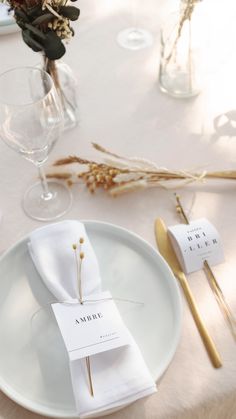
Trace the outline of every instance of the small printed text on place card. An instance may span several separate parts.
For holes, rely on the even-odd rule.
[[[215,227],[206,219],[202,218],[194,221],[187,225],[183,224],[176,225],[168,228],[168,233],[177,256],[183,270],[186,274],[202,269],[205,259],[212,266],[223,262],[224,258],[223,251],[219,234]]]

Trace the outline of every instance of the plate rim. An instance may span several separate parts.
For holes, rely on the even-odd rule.
[[[163,265],[164,269],[170,278],[169,283],[172,281],[172,285],[175,289],[176,297],[176,309],[178,306],[178,318],[176,322],[176,328],[174,337],[172,341],[172,346],[160,370],[158,377],[153,377],[156,383],[158,383],[173,359],[177,349],[180,340],[183,320],[183,302],[178,284],[171,269],[161,254],[146,240],[136,233],[122,226],[108,222],[91,219],[78,220],[74,219],[68,219],[79,221],[86,226],[93,225],[103,227],[120,232],[128,236],[141,242],[143,246],[147,248],[149,252],[159,259]],[[8,397],[20,406],[32,412],[52,418],[79,418],[78,413],[63,413],[59,410],[52,413],[52,409],[45,406],[41,410],[38,406],[37,402],[28,399],[23,396],[7,383],[3,379],[0,374],[0,390]],[[29,237],[30,233],[41,227],[36,227],[14,243],[0,255],[0,264],[5,257],[16,248],[24,243]],[[108,410],[107,414],[111,414],[112,412]],[[106,413],[102,414],[106,416]]]
[[[9,24],[0,24],[0,36],[8,35],[19,32],[21,30],[20,28],[15,21],[11,22],[7,23]]]

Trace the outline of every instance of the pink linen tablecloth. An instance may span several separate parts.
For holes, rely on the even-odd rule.
[[[231,169],[236,167],[236,56],[233,47],[234,36],[235,8],[232,1],[226,3],[208,0],[208,6],[217,12],[210,18],[219,22],[220,38],[219,48],[212,65],[206,76],[205,85],[200,96],[187,100],[176,100],[161,93],[158,86],[159,38],[161,20],[176,2],[160,0],[145,2],[137,1],[137,23],[153,32],[154,42],[152,47],[134,52],[120,48],[116,42],[116,34],[133,23],[129,13],[130,5],[124,0],[81,0],[78,5],[81,9],[81,18],[77,25],[76,35],[67,48],[67,53],[64,59],[73,69],[78,78],[79,124],[77,128],[66,133],[51,153],[49,163],[62,156],[74,154],[92,158],[97,156],[89,144],[93,140],[120,154],[145,157],[171,169]],[[218,370],[212,368],[188,309],[184,300],[184,319],[181,339],[175,357],[158,386],[158,393],[109,416],[113,419],[224,418],[236,418],[236,358],[235,343],[224,321],[203,273],[199,272],[189,276],[189,281],[204,319],[222,357],[224,367]],[[175,212],[173,193],[160,188],[132,193],[113,199],[101,192],[92,197],[82,184],[74,187],[74,203],[72,209],[64,218],[95,219],[115,223],[134,231],[155,246],[153,228],[155,217],[160,216],[170,225],[179,221]],[[186,187],[180,192],[186,209],[192,219],[204,216],[209,218],[220,232],[225,252],[225,263],[213,268],[231,308],[236,314],[236,211],[236,183],[228,181],[204,182]],[[29,232],[42,224],[26,217],[20,204],[24,191],[36,178],[36,169],[0,141],[0,206],[3,216],[0,228],[0,252],[7,248]],[[41,58],[27,48],[18,33],[0,37],[0,72],[19,65],[35,65]],[[35,419],[41,417],[18,406],[1,393],[0,398],[0,419]],[[225,35],[225,49],[222,39]]]

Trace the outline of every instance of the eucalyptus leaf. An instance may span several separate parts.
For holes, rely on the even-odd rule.
[[[55,32],[51,31],[49,31],[46,35],[46,40],[43,42],[45,54],[49,59],[54,60],[60,59],[65,53],[66,51],[65,47],[61,40],[56,34]]]
[[[41,15],[42,13],[42,7],[39,5],[35,5],[37,6],[32,7],[29,9],[27,9],[27,15],[31,18],[35,18]]]
[[[19,27],[23,30],[25,29],[25,24],[22,20],[18,20],[16,17],[16,22]]]
[[[80,14],[80,10],[77,8],[73,6],[61,6],[59,9],[59,13],[63,15],[65,17],[71,20],[72,21],[74,21],[78,19]]]
[[[39,25],[43,23],[47,23],[51,20],[53,19],[53,14],[51,13],[46,13],[38,17],[34,20],[32,21],[32,25]]]
[[[19,19],[26,23],[29,22],[29,19],[26,13],[20,9],[16,8],[15,11],[15,18],[18,20]]]
[[[22,30],[22,36],[24,41],[33,51],[38,52],[42,50],[43,48],[42,44],[41,44],[34,39],[31,33],[27,28],[26,30]]]
[[[46,40],[46,35],[42,31],[35,27],[31,24],[26,23],[25,26],[28,29],[35,35],[39,38],[44,41]]]

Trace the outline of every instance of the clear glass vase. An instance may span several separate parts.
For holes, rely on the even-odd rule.
[[[43,69],[49,73],[53,80],[59,97],[61,102],[63,112],[64,122],[64,130],[73,128],[77,125],[78,121],[78,109],[76,93],[77,89],[77,80],[70,67],[62,61],[51,61],[44,57]]]
[[[202,41],[200,15],[198,10],[201,0],[182,0],[180,4],[180,8],[178,12],[169,14],[161,30],[161,51],[159,75],[159,83],[161,91],[178,98],[188,98],[199,94],[202,88],[203,78],[201,51]]]

